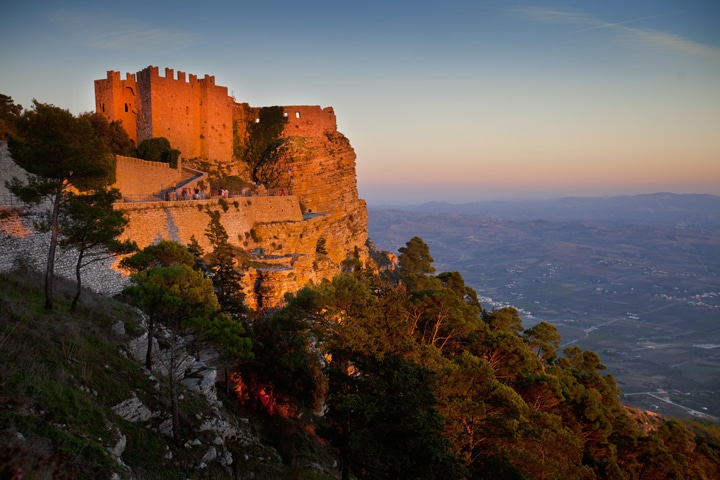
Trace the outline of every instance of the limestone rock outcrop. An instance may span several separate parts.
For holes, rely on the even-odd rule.
[[[366,202],[358,197],[355,162],[356,155],[347,138],[337,131],[317,137],[291,137],[282,139],[268,155],[271,160],[266,162],[259,170],[258,177],[271,188],[289,184],[292,193],[299,198],[306,221],[315,222],[315,228],[309,228],[308,234],[316,234],[314,239],[324,238],[328,257],[337,262],[343,260],[350,246],[351,251],[356,246],[364,248],[367,237],[367,213]]]
[[[303,216],[302,222],[258,223],[254,229],[258,246],[276,257],[271,260],[274,265],[258,269],[246,278],[248,304],[253,308],[266,308],[281,304],[285,292],[293,292],[310,282],[317,283],[324,278],[328,279],[340,272],[343,260],[355,255],[364,262],[369,259],[366,243],[368,238],[366,202],[358,198],[355,164],[356,155],[347,138],[338,132],[328,132],[318,137],[291,137],[281,139],[268,154],[268,158],[258,172],[258,178],[272,190],[289,185],[289,191],[298,199]]]

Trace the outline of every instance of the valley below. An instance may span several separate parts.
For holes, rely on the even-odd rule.
[[[537,202],[484,202],[462,205],[430,204],[414,207],[369,207],[369,233],[378,248],[395,252],[414,236],[419,236],[428,244],[437,272],[458,271],[476,291],[485,310],[510,305],[519,309],[525,329],[543,320],[554,325],[562,335],[561,348],[572,345],[597,352],[622,391],[624,403],[663,415],[702,418],[720,422],[720,220],[719,197],[660,194],[637,197],[617,197],[613,199],[567,199]]]

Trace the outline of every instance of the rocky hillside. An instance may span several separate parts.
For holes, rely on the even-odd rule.
[[[155,341],[158,356],[152,373],[142,367],[147,338],[143,316],[123,303],[87,292],[80,310],[73,316],[66,310],[73,286],[58,282],[58,308],[53,312],[43,311],[42,277],[15,272],[0,277],[3,287],[0,291],[0,478],[83,478],[87,479],[216,478],[334,478],[331,456],[323,447],[301,432],[277,442],[279,431],[291,432],[294,426],[279,419],[272,420],[241,404],[234,394],[216,390],[217,357],[209,347],[185,351],[181,375],[180,414],[182,429],[182,445],[176,445],[172,438],[164,342],[162,332]]]

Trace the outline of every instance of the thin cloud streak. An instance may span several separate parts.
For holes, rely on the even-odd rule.
[[[706,57],[716,61],[720,61],[720,48],[696,42],[675,34],[655,30],[630,27],[625,25],[638,22],[666,16],[673,14],[661,14],[618,22],[606,22],[583,13],[565,11],[554,9],[547,9],[539,7],[525,7],[512,10],[536,21],[566,24],[583,27],[569,33],[575,34],[604,29],[615,32],[625,39],[636,45],[652,48],[657,48],[689,55]]]
[[[657,15],[649,16],[636,19],[619,22],[611,23],[602,23],[602,24],[574,31],[573,33],[579,33],[588,31],[601,29],[608,28],[620,27],[631,23],[635,23],[646,20],[665,17],[671,14],[659,14]]]
[[[197,35],[171,29],[151,27],[126,18],[119,18],[105,14],[97,14],[65,10],[53,12],[49,16],[51,21],[64,31],[86,46],[106,50],[122,50],[139,52],[145,51],[173,50],[186,48],[195,44],[198,39]]]
[[[633,40],[633,43],[643,44],[651,48],[658,48],[676,51],[689,55],[706,57],[716,61],[720,61],[720,48],[691,41],[681,36],[663,32],[625,27],[619,26],[617,30],[624,32],[626,36]]]

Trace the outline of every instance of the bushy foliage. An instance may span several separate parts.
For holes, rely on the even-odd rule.
[[[171,168],[177,168],[180,151],[172,148],[169,141],[164,137],[154,137],[156,138],[145,139],[137,146],[137,156],[142,159],[150,161],[169,163]]]
[[[255,183],[259,181],[257,174],[259,169],[265,161],[265,153],[280,137],[287,121],[282,107],[279,106],[261,107],[257,121],[249,121],[247,127],[248,136],[244,143],[240,142],[235,142],[235,156],[247,163],[250,169],[252,179]]]
[[[328,254],[326,246],[327,240],[323,237],[319,237],[316,243],[315,252],[320,255],[324,255]]]
[[[15,131],[15,123],[21,114],[22,112],[22,106],[15,104],[12,98],[6,95],[0,94],[0,140],[7,140],[9,136],[13,135]]]
[[[645,434],[619,401],[620,391],[595,352],[569,347],[558,357],[560,335],[551,324],[543,322],[524,330],[518,310],[510,307],[491,311],[483,310],[474,292],[456,271],[433,276],[432,258],[423,240],[416,237],[401,249],[399,270],[380,277],[358,268],[289,297],[287,307],[252,326],[256,342],[256,362],[246,370],[256,383],[272,390],[275,404],[325,406],[325,415],[314,420],[323,426],[318,430],[337,450],[344,478],[616,478],[714,478],[720,471],[717,427],[690,428],[677,420],[662,421]]]

